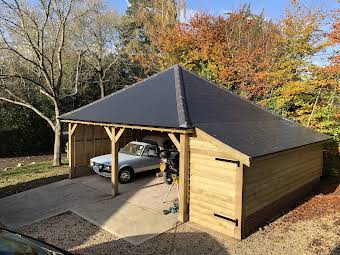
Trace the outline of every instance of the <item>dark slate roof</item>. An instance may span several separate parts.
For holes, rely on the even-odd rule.
[[[326,135],[316,132],[309,128],[303,127],[270,112],[204,79],[177,65],[169,69],[83,107],[62,115],[59,119],[103,123],[123,124],[172,128],[199,128],[224,143],[253,158],[329,139]]]
[[[175,81],[174,70],[170,69],[160,74],[153,76],[147,79],[129,87],[107,96],[90,104],[63,115],[59,118],[66,120],[75,120],[102,123],[129,124],[148,126],[171,127],[181,127],[178,116],[178,109],[176,97]]]
[[[222,142],[243,153],[253,158],[270,154],[322,141],[328,140],[329,136],[313,131],[312,129],[301,126],[287,120],[281,119],[280,120],[266,121],[247,121],[242,123],[236,122],[208,123],[202,123],[198,127]]]

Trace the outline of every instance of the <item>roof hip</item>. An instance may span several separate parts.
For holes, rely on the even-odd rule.
[[[185,88],[183,85],[182,73],[182,69],[180,65],[175,65],[174,68],[175,83],[176,97],[176,98],[178,117],[180,127],[185,128],[190,128],[191,124],[189,119],[188,110],[186,102],[185,92]]]

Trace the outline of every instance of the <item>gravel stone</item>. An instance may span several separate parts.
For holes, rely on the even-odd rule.
[[[119,254],[138,254],[142,255],[157,254],[185,255],[204,254],[229,255],[257,255],[288,254],[297,255],[303,254],[308,255],[339,254],[339,238],[340,212],[317,218],[302,220],[293,223],[284,221],[282,217],[269,225],[262,231],[258,231],[242,241],[238,241],[231,238],[221,238],[196,229],[186,224],[179,225],[174,228],[139,245],[133,245],[122,239],[120,239],[96,226],[93,225],[84,219],[71,212],[67,212],[28,226],[21,228],[17,231],[40,239],[76,254],[94,254],[98,255]]]

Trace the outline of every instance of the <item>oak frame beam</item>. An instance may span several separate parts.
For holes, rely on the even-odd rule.
[[[117,142],[123,133],[124,133],[125,129],[126,128],[120,128],[115,137],[115,139]]]
[[[148,126],[132,125],[115,124],[109,123],[100,123],[83,121],[65,120],[61,120],[61,122],[71,123],[75,123],[89,125],[93,125],[97,126],[123,128],[137,129],[153,131],[167,132],[176,133],[193,133],[196,132],[192,129],[182,129],[170,128],[152,127]]]
[[[124,133],[125,129],[126,128],[120,128],[116,135],[115,136],[115,141],[117,142],[123,133]],[[113,134],[110,129],[110,127],[104,127],[104,128],[110,139],[112,142]]]
[[[104,127],[104,128],[110,139],[112,142],[112,135],[111,131],[109,127]]]
[[[70,131],[72,136],[78,124],[76,122],[71,129]]]
[[[173,133],[168,133],[168,135],[171,140],[176,147],[179,152],[181,150],[180,143],[176,137]]]

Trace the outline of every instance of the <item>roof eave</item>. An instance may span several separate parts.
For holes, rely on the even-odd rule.
[[[262,155],[255,156],[250,158],[250,162],[252,163],[253,162],[271,158],[271,157],[275,157],[283,154],[290,151],[295,150],[301,149],[301,148],[309,146],[321,145],[326,144],[332,141],[332,138],[327,138],[327,139],[311,143],[306,144],[299,146],[293,147],[286,149],[270,153]]]
[[[60,118],[61,122],[70,123],[74,123],[88,125],[102,126],[121,127],[133,129],[139,129],[153,131],[167,132],[174,133],[192,133],[196,132],[190,127],[162,127],[158,126],[133,124],[119,123],[96,122],[92,121],[77,120],[67,119],[61,119]]]

